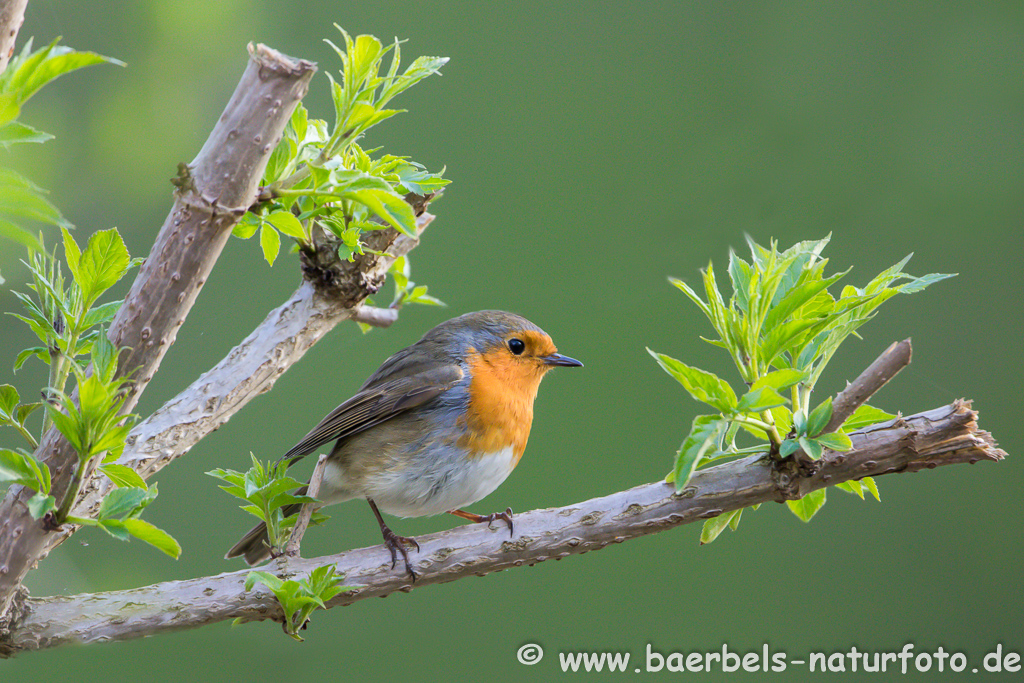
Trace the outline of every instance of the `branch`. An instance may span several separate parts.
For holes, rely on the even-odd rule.
[[[28,0],[5,0],[0,6],[0,74],[5,71],[13,54],[18,33],[23,23]]]
[[[375,327],[382,328],[390,327],[397,319],[399,311],[395,308],[380,308],[368,306],[362,306],[353,313],[353,320]]]
[[[912,354],[911,340],[909,338],[899,342],[894,342],[866,369],[834,399],[832,417],[822,433],[830,433],[835,431],[862,405],[883,386],[896,376],[900,371],[910,363]]]
[[[180,165],[174,204],[123,305],[111,323],[109,337],[116,347],[130,347],[120,358],[119,374],[134,379],[123,411],[129,412],[151,379],[185,319],[231,233],[232,228],[252,201],[268,158],[278,141],[295,105],[305,93],[316,67],[310,62],[289,58],[267,47],[250,45],[250,60],[236,90],[199,154],[190,166]],[[25,503],[33,492],[25,487],[12,486],[0,506],[0,634],[12,600],[27,571],[45,554],[48,542],[55,534],[31,517]],[[50,467],[53,479],[51,492],[59,501],[65,493],[77,465],[77,456],[55,428],[49,431],[35,454]]]
[[[308,527],[314,510],[318,505],[315,503],[304,503],[300,510],[284,552],[288,557],[298,557],[301,541]],[[305,494],[314,499],[318,496],[328,457],[327,454],[321,454],[314,468]]]
[[[472,524],[418,538],[421,548],[416,560],[417,588],[582,553],[763,502],[780,501],[848,480],[982,460],[1000,461],[1005,455],[988,433],[979,429],[969,402],[959,401],[941,408],[862,429],[850,435],[855,448],[845,454],[827,451],[813,473],[789,479],[766,456],[753,456],[696,472],[683,492],[676,494],[670,484],[656,482],[565,507],[521,513],[516,518],[516,536],[509,541],[505,529]],[[8,637],[0,640],[0,657],[64,644],[124,640],[187,629],[236,618],[251,621],[283,618],[275,597],[265,589],[243,590],[248,569],[205,578],[161,583],[137,589],[85,595],[24,600]],[[346,584],[360,587],[335,597],[327,606],[332,607],[412,589],[403,567],[391,570],[388,555],[379,545],[315,559],[278,559],[280,574],[303,575],[320,565],[337,564]]]

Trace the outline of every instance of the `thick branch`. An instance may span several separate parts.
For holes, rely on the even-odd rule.
[[[948,406],[866,428],[851,435],[855,449],[843,454],[827,451],[812,473],[794,478],[780,471],[768,457],[753,456],[696,472],[687,487],[677,495],[671,485],[659,482],[560,508],[533,511],[516,515],[516,536],[508,540],[507,529],[474,524],[418,538],[422,550],[416,555],[417,588],[577,554],[763,502],[779,501],[848,480],[982,460],[998,461],[1005,456],[989,434],[976,427],[977,415],[966,401],[958,401]],[[137,589],[86,595],[25,600],[9,637],[0,642],[0,656],[71,643],[124,640],[201,626],[238,617],[250,621],[282,618],[280,608],[272,594],[260,586],[247,594],[243,586],[248,569],[205,578],[163,583]],[[278,566],[284,574],[304,574],[320,565],[336,563],[347,584],[361,587],[335,597],[329,607],[413,589],[402,566],[392,570],[387,552],[379,545],[316,559],[281,559]]]
[[[23,23],[28,0],[5,0],[0,5],[0,74],[5,71],[13,54],[18,33]]]
[[[255,195],[268,158],[278,141],[295,105],[305,93],[316,67],[313,63],[292,59],[261,45],[250,49],[250,62],[217,125],[191,165],[180,169],[175,202],[121,309],[111,324],[109,335],[115,346],[130,348],[120,358],[120,373],[133,379],[132,389],[124,411],[130,411],[151,379],[203,286],[234,226]],[[11,600],[29,568],[41,558],[52,533],[30,517],[25,502],[33,492],[14,485],[0,505],[0,630]],[[53,476],[53,493],[59,501],[66,491],[77,463],[75,453],[54,428],[49,431],[36,454],[49,465]]]

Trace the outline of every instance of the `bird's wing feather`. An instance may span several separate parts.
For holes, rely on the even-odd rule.
[[[357,433],[389,419],[402,412],[423,404],[445,392],[459,382],[464,376],[463,370],[456,363],[434,367],[401,377],[368,385],[329,414],[298,443],[285,454],[282,459],[290,458],[293,463],[325,444]]]

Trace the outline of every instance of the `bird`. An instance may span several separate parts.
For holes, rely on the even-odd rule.
[[[526,318],[505,311],[487,310],[461,315],[437,325],[416,342],[392,355],[369,377],[356,394],[336,407],[281,458],[292,463],[334,441],[326,460],[317,505],[329,505],[359,498],[366,499],[376,518],[394,569],[399,553],[414,582],[417,576],[409,560],[409,548],[420,549],[415,539],[399,536],[386,525],[381,512],[400,517],[420,517],[449,513],[476,523],[504,522],[513,535],[512,509],[482,516],[463,510],[487,496],[506,480],[523,455],[531,429],[534,402],[542,378],[554,367],[582,367],[582,362],[559,353],[550,336]],[[259,523],[228,551],[226,558],[242,556],[250,567],[278,553],[268,545],[266,523]],[[301,507],[294,503],[281,509],[286,517]],[[306,486],[295,493],[306,494]]]

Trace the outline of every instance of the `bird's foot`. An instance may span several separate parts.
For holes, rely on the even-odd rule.
[[[392,563],[392,570],[396,566],[398,552],[402,555],[407,571],[411,577],[412,581],[415,582],[417,575],[411,565],[408,554],[407,546],[415,547],[416,551],[420,552],[420,547],[417,541],[412,538],[397,535],[386,526],[382,525],[381,529],[383,534],[384,546],[390,551]]]
[[[509,506],[505,511],[486,515],[480,515],[461,510],[451,510],[449,513],[476,523],[486,523],[490,526],[495,520],[503,520],[507,525],[510,532],[510,537],[514,535],[513,512]]]

